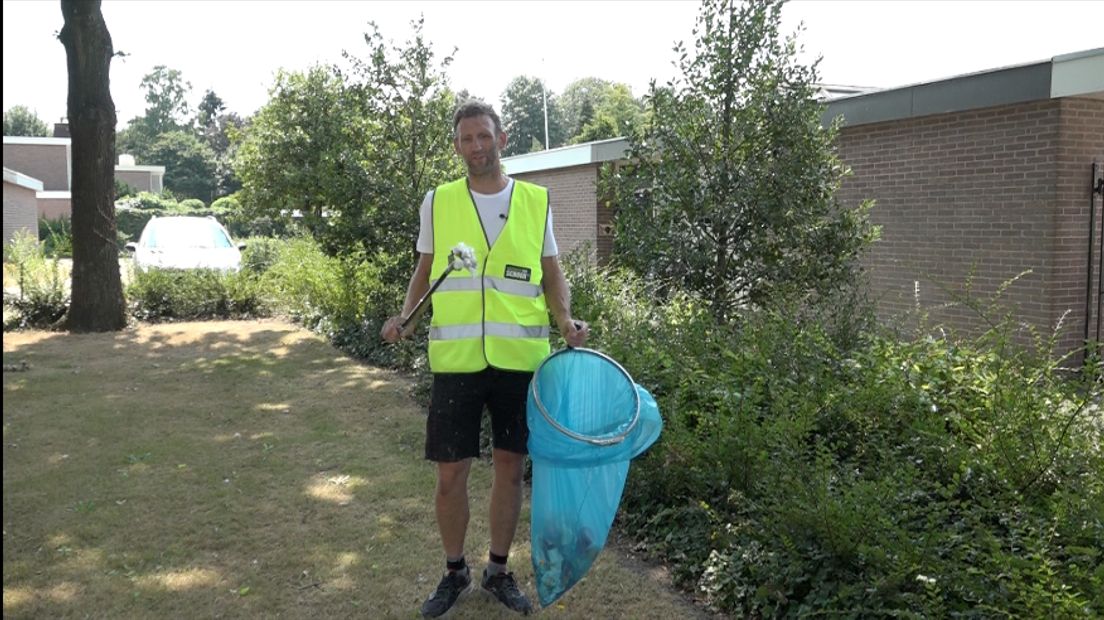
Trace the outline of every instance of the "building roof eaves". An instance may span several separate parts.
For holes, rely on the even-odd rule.
[[[508,175],[556,169],[616,160],[623,158],[628,148],[628,141],[624,138],[613,138],[581,144],[566,146],[548,150],[502,158],[502,163]]]
[[[39,145],[44,146],[58,146],[63,145],[68,146],[71,142],[71,138],[40,137],[18,136],[3,136],[3,144]]]
[[[38,192],[42,191],[43,187],[43,182],[38,179],[8,168],[3,166],[3,178],[4,182],[11,183],[24,188]]]
[[[1065,96],[1104,96],[1104,47],[1055,57],[1050,60],[1009,66],[840,98],[828,102],[821,121],[826,125],[842,114],[845,125],[857,125],[1055,98]]]

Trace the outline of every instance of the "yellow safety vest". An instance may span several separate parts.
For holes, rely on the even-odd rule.
[[[541,263],[549,205],[547,188],[515,180],[509,203],[509,214],[502,231],[491,249],[465,178],[438,187],[433,194],[432,215],[434,256],[429,281],[434,282],[446,270],[452,249],[462,242],[474,249],[478,267],[475,277],[467,270],[455,271],[449,274],[432,296],[433,310],[428,354],[431,371],[443,373],[477,372],[489,366],[506,370],[533,371],[550,352],[548,310],[543,292]]]

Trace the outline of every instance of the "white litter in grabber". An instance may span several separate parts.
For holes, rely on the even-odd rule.
[[[473,278],[477,276],[477,261],[474,253],[474,249],[461,241],[451,250],[449,268],[441,277],[442,279],[451,271],[458,271],[462,269],[469,269]],[[438,283],[442,280],[438,279]]]
[[[403,320],[399,328],[400,335],[404,332],[409,324],[418,317],[424,309],[426,303],[437,289],[452,272],[465,269],[469,270],[473,278],[478,275],[478,265],[473,248],[465,243],[460,242],[450,250],[448,263],[444,271],[433,284],[429,290],[421,297],[415,307]]]

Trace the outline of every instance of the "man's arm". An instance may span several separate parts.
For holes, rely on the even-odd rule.
[[[385,342],[393,343],[412,334],[417,324],[417,320],[412,320],[405,330],[400,333],[399,328],[404,318],[412,312],[417,303],[429,289],[429,276],[433,261],[433,254],[421,253],[414,272],[411,277],[401,313],[388,319],[381,330],[381,337]]]
[[[559,330],[569,346],[576,347],[583,346],[589,335],[589,326],[583,321],[574,319],[571,314],[570,293],[568,285],[558,262],[557,256],[542,257],[542,285],[546,301]]]

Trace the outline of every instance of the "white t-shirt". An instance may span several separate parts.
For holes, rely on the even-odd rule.
[[[509,202],[515,180],[509,177],[505,188],[498,193],[489,195],[472,191],[471,193],[488,239],[489,245],[493,246],[504,227],[509,213]],[[433,192],[429,191],[426,195],[420,208],[420,229],[416,247],[418,252],[431,255],[434,250],[433,242],[432,205]],[[551,208],[547,219],[543,252],[542,256],[547,257],[559,255],[553,232]]]

